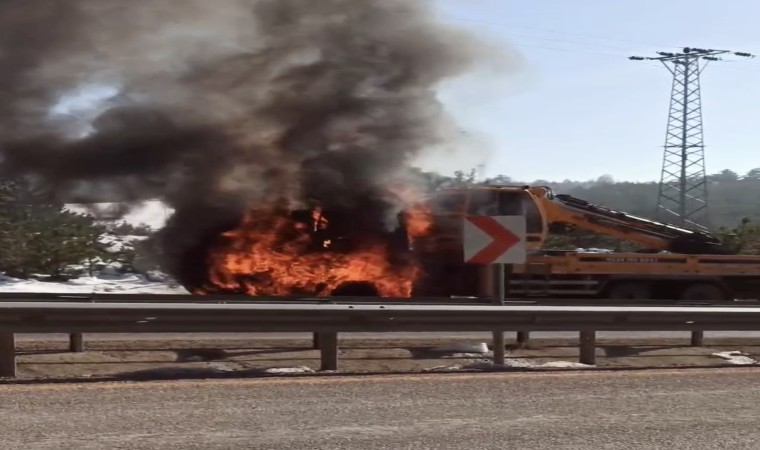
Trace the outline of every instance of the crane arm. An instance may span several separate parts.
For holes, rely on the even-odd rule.
[[[618,238],[637,243],[650,249],[692,254],[701,253],[707,253],[718,254],[727,252],[718,238],[708,233],[692,230],[650,220],[590,203],[584,200],[563,194],[559,194],[551,197],[542,196],[543,206],[547,216],[547,222],[551,224],[570,224],[585,230]]]

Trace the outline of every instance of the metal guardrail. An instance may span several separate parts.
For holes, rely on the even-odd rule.
[[[489,297],[425,297],[403,298],[369,297],[305,297],[301,296],[285,297],[280,296],[276,297],[237,295],[152,294],[96,293],[0,293],[0,303],[17,301],[34,302],[85,302],[108,303],[191,303],[214,304],[255,304],[280,303],[321,304],[418,305],[438,304],[443,305],[492,305],[495,301]],[[514,297],[505,299],[506,304],[564,305],[571,306],[627,306],[660,305],[664,306],[711,305],[739,306],[746,305],[760,305],[760,300],[707,301],[690,301],[662,299],[641,301],[618,299],[593,298],[589,299],[530,297]]]
[[[493,304],[492,298],[464,297],[426,297],[404,298],[366,297],[340,297],[276,296],[220,295],[166,294],[80,293],[0,293],[0,303],[9,301],[44,302],[64,301],[69,302],[124,303],[190,303],[213,304],[248,304],[287,303],[310,304],[459,304],[463,305],[474,304]]]
[[[56,333],[215,332],[381,332],[403,331],[414,332],[447,331],[457,332],[502,330],[507,331],[627,331],[760,330],[760,307],[743,306],[739,307],[608,306],[486,305],[368,305],[364,304],[320,305],[279,303],[275,304],[129,303],[25,302],[0,302],[0,332],[27,333]]]
[[[0,301],[0,376],[16,376],[14,333],[134,333],[159,332],[319,332],[323,369],[337,369],[337,332],[371,332],[498,331],[580,331],[580,362],[593,363],[596,331],[691,331],[700,333],[705,330],[743,331],[760,329],[760,307],[690,306],[602,306],[492,305],[412,304],[311,304],[280,300],[280,303],[150,303],[59,301]],[[345,302],[358,300],[345,297]]]

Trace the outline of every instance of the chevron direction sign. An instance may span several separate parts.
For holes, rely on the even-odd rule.
[[[479,264],[523,264],[526,259],[526,222],[524,216],[470,216],[465,218],[463,227],[464,257],[466,263]]]

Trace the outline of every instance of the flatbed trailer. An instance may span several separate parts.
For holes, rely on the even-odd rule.
[[[512,266],[507,278],[507,292],[514,297],[577,297],[589,296],[614,299],[695,300],[752,299],[760,298],[760,265],[757,257],[736,255],[700,255],[666,254],[557,252],[553,254],[532,255],[525,264]]]

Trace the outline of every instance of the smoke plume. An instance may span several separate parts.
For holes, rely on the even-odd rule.
[[[203,233],[238,217],[248,206],[273,202],[318,202],[351,207],[377,194],[402,174],[409,160],[421,152],[444,141],[455,131],[435,95],[439,82],[468,70],[484,53],[482,45],[466,33],[435,21],[431,2],[420,0],[157,0],[134,2],[119,0],[5,0],[0,3],[0,141],[4,173],[27,174],[57,194],[74,195],[83,202],[105,191],[122,201],[160,197],[176,211],[161,234],[170,270]],[[49,110],[65,95],[87,85],[114,86],[119,92],[100,107],[84,135],[78,128],[83,116],[53,116]]]

